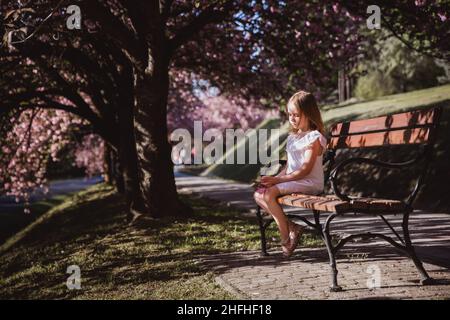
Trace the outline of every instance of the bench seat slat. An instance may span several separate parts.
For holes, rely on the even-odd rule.
[[[344,201],[333,195],[326,195],[318,196],[302,194],[292,194],[279,197],[277,202],[284,205],[321,211],[342,213],[349,212],[353,212],[382,213],[398,213],[406,211],[406,206],[404,202],[397,200],[373,198],[354,198],[352,202]]]

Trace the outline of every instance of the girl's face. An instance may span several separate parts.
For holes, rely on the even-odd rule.
[[[292,104],[288,104],[288,111],[289,121],[292,126],[295,130],[302,131],[308,131],[309,127],[307,119],[301,111],[296,106]]]

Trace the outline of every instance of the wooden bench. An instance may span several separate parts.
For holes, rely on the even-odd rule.
[[[431,109],[414,111],[379,117],[366,120],[359,120],[335,124],[332,128],[328,138],[328,148],[324,156],[325,180],[326,184],[330,183],[333,194],[327,195],[323,194],[314,196],[302,194],[292,194],[279,197],[278,202],[283,205],[308,209],[312,209],[312,216],[308,218],[295,214],[287,213],[288,218],[298,218],[320,235],[324,242],[328,252],[331,269],[331,291],[338,291],[342,290],[337,281],[336,254],[347,242],[360,238],[364,239],[381,238],[389,243],[411,258],[421,277],[421,284],[429,284],[433,282],[427,273],[416,253],[411,241],[409,231],[409,217],[413,209],[413,203],[420,189],[427,174],[429,165],[433,158],[433,154],[441,112],[441,107]],[[338,183],[338,176],[351,165],[357,163],[395,169],[403,169],[415,164],[422,163],[421,170],[410,173],[417,176],[417,182],[406,199],[390,199],[366,198],[351,196],[342,192]],[[367,232],[348,235],[342,238],[334,246],[331,240],[330,225],[333,220],[349,213],[379,216],[394,234],[396,239],[380,233]],[[358,157],[347,158],[335,164],[337,149],[354,148],[382,147],[389,145],[402,145],[411,144],[418,148],[417,156],[412,159],[402,162],[385,162],[370,158]],[[265,230],[274,219],[263,219],[261,207],[257,206],[256,214],[260,228],[261,238],[261,250],[263,255],[267,255]],[[383,215],[399,214],[403,215],[402,224],[403,237],[401,237]],[[323,224],[320,221],[321,214],[325,215]]]

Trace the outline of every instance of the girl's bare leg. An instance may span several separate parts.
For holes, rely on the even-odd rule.
[[[264,194],[266,189],[261,188],[254,192],[254,198],[256,202],[262,209],[268,213],[270,213],[270,212],[264,199]]]
[[[264,196],[264,202],[269,212],[273,217],[278,226],[280,232],[282,243],[289,239],[289,225],[288,220],[281,207],[277,201],[277,197],[281,194],[276,186],[271,187],[266,189]]]
[[[267,204],[265,201],[264,196],[265,190],[269,189],[267,188],[263,189],[260,189],[254,193],[254,198],[257,204],[265,211],[270,214],[271,214],[270,209],[269,209]],[[288,222],[288,227],[289,233],[293,231],[294,231],[296,225],[291,221],[284,215]]]

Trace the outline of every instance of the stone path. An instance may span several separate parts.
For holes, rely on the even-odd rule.
[[[411,236],[426,269],[433,278],[437,279],[436,285],[422,287],[418,282],[419,276],[411,260],[399,255],[395,249],[381,241],[373,241],[369,243],[356,242],[345,247],[337,261],[339,273],[338,282],[346,290],[338,293],[332,293],[328,290],[330,278],[328,256],[325,249],[299,248],[291,259],[283,259],[278,248],[271,249],[269,257],[261,257],[257,251],[248,251],[204,257],[199,261],[204,267],[217,273],[217,283],[241,299],[377,299],[381,298],[404,299],[450,299],[450,214],[416,211],[411,215],[410,224]],[[243,209],[250,215],[254,215],[254,203],[252,197],[253,190],[249,185],[230,181],[177,174],[176,180],[180,193],[194,193]],[[370,216],[356,218],[350,215],[336,220],[331,229],[340,234],[347,234],[361,229],[390,234],[381,219]],[[402,219],[398,216],[388,217],[397,230]],[[304,210],[298,214],[308,216],[311,212]]]
[[[217,273],[216,279],[218,283],[241,299],[450,299],[450,269],[425,263],[425,268],[433,278],[437,279],[437,285],[423,286],[418,283],[418,273],[411,261],[387,250],[375,250],[376,256],[373,251],[358,251],[360,255],[369,254],[369,258],[355,258],[343,256],[337,260],[338,270],[338,284],[343,287],[344,291],[335,293],[329,291],[330,271],[326,251],[322,249],[304,249],[300,248],[290,259],[285,259],[276,251],[267,257],[260,257],[259,252],[250,251],[216,255],[202,258],[201,262],[206,269]],[[349,253],[353,251],[346,249]]]

